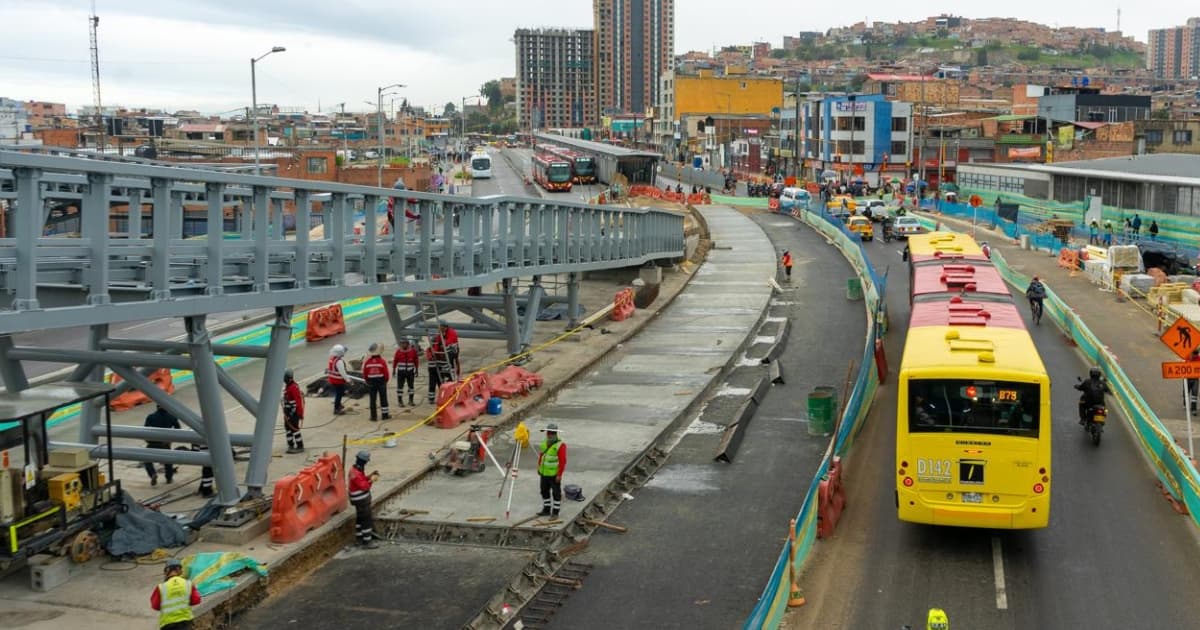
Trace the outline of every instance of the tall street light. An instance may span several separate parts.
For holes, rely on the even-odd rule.
[[[382,188],[382,177],[384,148],[383,115],[382,99],[385,91],[395,88],[404,88],[408,86],[398,83],[377,88],[378,136],[379,144],[379,148],[377,160],[377,186]]]
[[[252,94],[252,112],[255,155],[255,166],[254,171],[255,175],[260,175],[260,148],[256,88],[256,63],[272,53],[286,52],[286,47],[276,46],[269,51],[256,58],[251,58]]]

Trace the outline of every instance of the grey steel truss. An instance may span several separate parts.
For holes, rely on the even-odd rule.
[[[505,196],[475,199],[404,191],[396,203],[420,219],[398,221],[392,233],[380,234],[384,204],[395,190],[139,163],[0,151],[0,207],[7,206],[4,237],[0,237],[0,375],[11,392],[29,387],[22,361],[48,361],[76,365],[71,381],[102,380],[106,368],[122,378],[119,391],[137,387],[181,420],[188,429],[172,430],[113,425],[113,437],[195,444],[209,448],[196,452],[122,447],[114,450],[119,459],[212,466],[222,505],[236,504],[239,494],[231,447],[252,447],[244,483],[251,495],[261,493],[266,482],[294,306],[381,295],[397,336],[416,324],[397,309],[418,294],[501,283],[501,295],[438,296],[445,309],[458,309],[472,316],[461,335],[506,339],[511,354],[527,347],[539,306],[564,299],[546,294],[537,278],[566,273],[570,318],[576,317],[579,273],[682,257],[684,250],[683,215],[669,211],[610,207]],[[274,307],[275,320],[267,348],[213,344],[206,326],[206,314]],[[188,334],[183,342],[109,338],[111,322],[182,317]],[[13,333],[71,326],[90,326],[87,350],[55,349],[14,345]],[[200,408],[196,412],[154,386],[148,375],[163,367],[192,371]],[[254,396],[214,362],[221,354],[265,359],[262,390]],[[221,388],[256,417],[253,434],[229,434],[221,401]],[[81,414],[78,443],[94,445],[105,431],[97,407],[88,405]],[[47,233],[51,213],[73,218],[79,229],[69,233]],[[183,238],[188,214],[203,227],[199,238]],[[535,277],[526,294],[519,296],[513,282],[519,277]],[[284,235],[284,215],[295,215],[295,235]],[[313,224],[324,225],[324,231],[309,233]]]

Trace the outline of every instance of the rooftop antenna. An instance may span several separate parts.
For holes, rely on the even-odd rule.
[[[1117,16],[1117,32],[1120,33],[1121,31],[1121,10],[1118,5],[1116,12]]]
[[[95,0],[92,0],[89,18],[90,53],[94,107],[100,135],[99,148],[102,154],[106,146],[106,133],[102,111],[101,98],[97,31],[99,18],[96,14]]]

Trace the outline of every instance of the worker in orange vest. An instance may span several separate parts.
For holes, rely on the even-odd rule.
[[[793,260],[789,250],[784,250],[782,256],[781,263],[785,271],[786,279],[790,282],[792,274]]]
[[[338,415],[344,414],[343,398],[350,378],[344,357],[347,348],[341,344],[337,344],[332,347],[327,364],[326,378],[334,393],[333,414]]]

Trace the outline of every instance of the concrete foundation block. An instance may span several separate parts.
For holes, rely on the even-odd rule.
[[[662,281],[662,268],[657,266],[651,267],[642,267],[639,271],[639,278],[647,285],[653,286],[660,285]]]
[[[200,541],[237,546],[244,545],[255,538],[267,532],[270,526],[269,513],[262,517],[236,528],[211,525],[203,527],[200,533]]]
[[[30,581],[30,589],[36,592],[47,592],[65,583],[70,579],[72,563],[68,557],[43,554],[34,555],[29,561]]]

